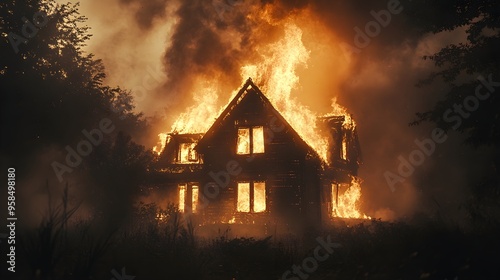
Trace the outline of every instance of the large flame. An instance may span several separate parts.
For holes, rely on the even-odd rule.
[[[306,143],[313,148],[324,161],[328,163],[328,137],[321,133],[317,123],[318,117],[325,116],[345,116],[344,128],[349,129],[354,129],[356,125],[350,114],[345,109],[337,103],[336,98],[332,98],[331,109],[329,113],[320,115],[302,104],[292,94],[293,90],[299,87],[299,77],[296,71],[299,66],[307,68],[310,53],[302,41],[303,32],[297,25],[290,21],[284,24],[284,36],[275,43],[261,46],[257,51],[260,57],[253,62],[242,67],[240,72],[242,83],[250,76],[277,109]],[[218,97],[221,93],[216,81],[211,79],[210,83],[199,82],[194,91],[194,105],[190,107],[176,119],[171,128],[171,133],[205,133],[226,106],[217,106]],[[357,204],[361,195],[360,181],[353,178],[350,187],[339,199],[338,204],[334,210],[333,216],[345,218],[371,218],[359,212]],[[238,187],[238,198],[237,211],[242,212],[251,212],[250,201],[248,195],[250,185],[243,185]],[[249,154],[249,131],[239,131],[237,153],[242,154]],[[254,197],[253,211],[258,212],[265,211],[265,193],[262,200],[258,197]],[[160,154],[168,140],[167,134],[160,134],[160,144],[153,149]],[[342,158],[347,159],[347,144],[344,138]],[[235,223],[234,217],[229,223]],[[234,97],[235,90],[230,98]],[[260,196],[259,191],[255,195]]]
[[[261,48],[261,58],[253,64],[244,65],[241,69],[242,82],[250,76],[261,87],[263,91],[277,109],[297,132],[318,154],[326,162],[328,142],[326,136],[320,137],[319,129],[317,123],[318,114],[298,102],[292,95],[292,90],[297,88],[299,84],[299,78],[296,73],[296,68],[301,65],[307,68],[307,62],[309,58],[309,52],[305,47],[302,41],[302,30],[293,23],[286,23],[283,38],[275,43]],[[225,106],[217,107],[218,94],[217,85],[213,84],[198,85],[194,93],[194,104],[178,117],[170,129],[172,133],[205,133]],[[355,125],[350,115],[345,109],[336,102],[336,98],[333,98],[331,112],[326,115],[346,116],[345,125],[352,129]],[[165,145],[166,134],[160,134],[161,143],[153,149],[159,153]]]
[[[372,218],[362,213],[357,209],[359,208],[358,204],[361,197],[361,180],[352,176],[351,182],[347,190],[342,194],[338,196],[337,204],[334,204],[333,208],[332,217],[346,218],[369,219]],[[332,187],[332,195],[335,199],[336,193],[335,195],[334,190]]]

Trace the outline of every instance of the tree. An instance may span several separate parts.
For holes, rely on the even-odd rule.
[[[105,74],[102,62],[91,54],[86,54],[83,48],[91,36],[88,27],[83,25],[86,18],[78,13],[78,4],[57,4],[53,1],[27,0],[29,1],[5,1],[0,4],[0,32],[2,36],[0,47],[0,85],[2,94],[0,100],[2,115],[2,142],[0,154],[9,160],[11,165],[22,166],[31,160],[36,153],[45,148],[58,147],[75,144],[83,137],[82,130],[96,128],[102,118],[110,118],[117,127],[117,131],[123,130],[133,132],[139,129],[145,129],[146,123],[140,114],[133,113],[133,100],[130,93],[120,88],[112,88],[104,85]]]
[[[417,120],[411,124],[417,124],[424,121],[430,121],[447,130],[453,129],[465,134],[467,143],[477,147],[485,145],[499,147],[500,141],[500,100],[498,93],[494,93],[496,89],[500,90],[500,51],[500,2],[492,0],[483,0],[477,1],[467,0],[427,1],[409,2],[408,14],[423,32],[431,32],[436,33],[455,30],[459,28],[465,28],[467,36],[466,42],[448,45],[435,54],[424,58],[432,60],[439,69],[430,74],[428,78],[420,83],[421,86],[431,83],[440,78],[450,85],[450,89],[443,100],[439,102],[427,112],[417,113]],[[485,97],[480,99],[477,95]],[[479,85],[479,93],[476,93]]]

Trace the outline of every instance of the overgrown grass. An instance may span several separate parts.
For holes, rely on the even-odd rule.
[[[497,263],[500,258],[500,242],[496,234],[498,226],[476,231],[465,231],[456,226],[451,226],[436,219],[421,219],[417,222],[391,223],[373,220],[351,225],[340,221],[318,233],[312,233],[297,237],[291,236],[256,238],[231,238],[230,227],[221,228],[218,236],[208,239],[198,238],[196,234],[199,228],[188,221],[184,221],[175,205],[168,205],[167,209],[161,211],[156,204],[140,204],[127,224],[113,232],[102,232],[94,221],[73,221],[73,215],[77,209],[67,207],[67,191],[58,206],[50,207],[46,216],[38,228],[23,233],[24,254],[18,259],[20,267],[29,268],[27,272],[18,274],[18,279],[113,279],[112,269],[120,272],[125,266],[127,275],[132,275],[139,279],[280,279],[285,271],[292,269],[292,265],[301,265],[305,258],[313,256],[317,243],[316,238],[331,236],[331,240],[342,245],[323,262],[319,262],[317,270],[308,274],[307,279],[456,279],[479,279],[497,279],[500,273]],[[285,279],[302,279],[296,275]],[[163,213],[162,220],[158,219],[158,212]]]

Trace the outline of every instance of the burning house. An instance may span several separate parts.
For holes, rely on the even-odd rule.
[[[175,197],[175,202],[183,213],[198,225],[211,224],[247,224],[292,226],[297,225],[318,226],[328,222],[334,217],[357,218],[367,218],[357,210],[356,203],[360,196],[360,187],[356,177],[360,159],[360,151],[355,126],[349,116],[325,116],[317,119],[318,125],[324,135],[316,135],[327,139],[328,144],[326,156],[322,156],[303,139],[254,83],[249,78],[243,86],[205,133],[172,133],[164,135],[164,142],[152,175],[157,188],[164,190],[170,197]]]

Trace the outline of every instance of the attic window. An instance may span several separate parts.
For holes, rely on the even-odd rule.
[[[256,127],[238,128],[237,150],[237,154],[241,155],[256,154],[265,152],[264,138],[264,128],[261,126],[254,126]]]
[[[198,162],[198,155],[196,151],[194,149],[196,145],[196,143],[182,143],[179,145],[179,149],[178,162],[181,163],[185,164],[194,163]]]
[[[239,182],[237,192],[237,211],[247,213],[261,213],[266,211],[266,189],[265,182]]]

